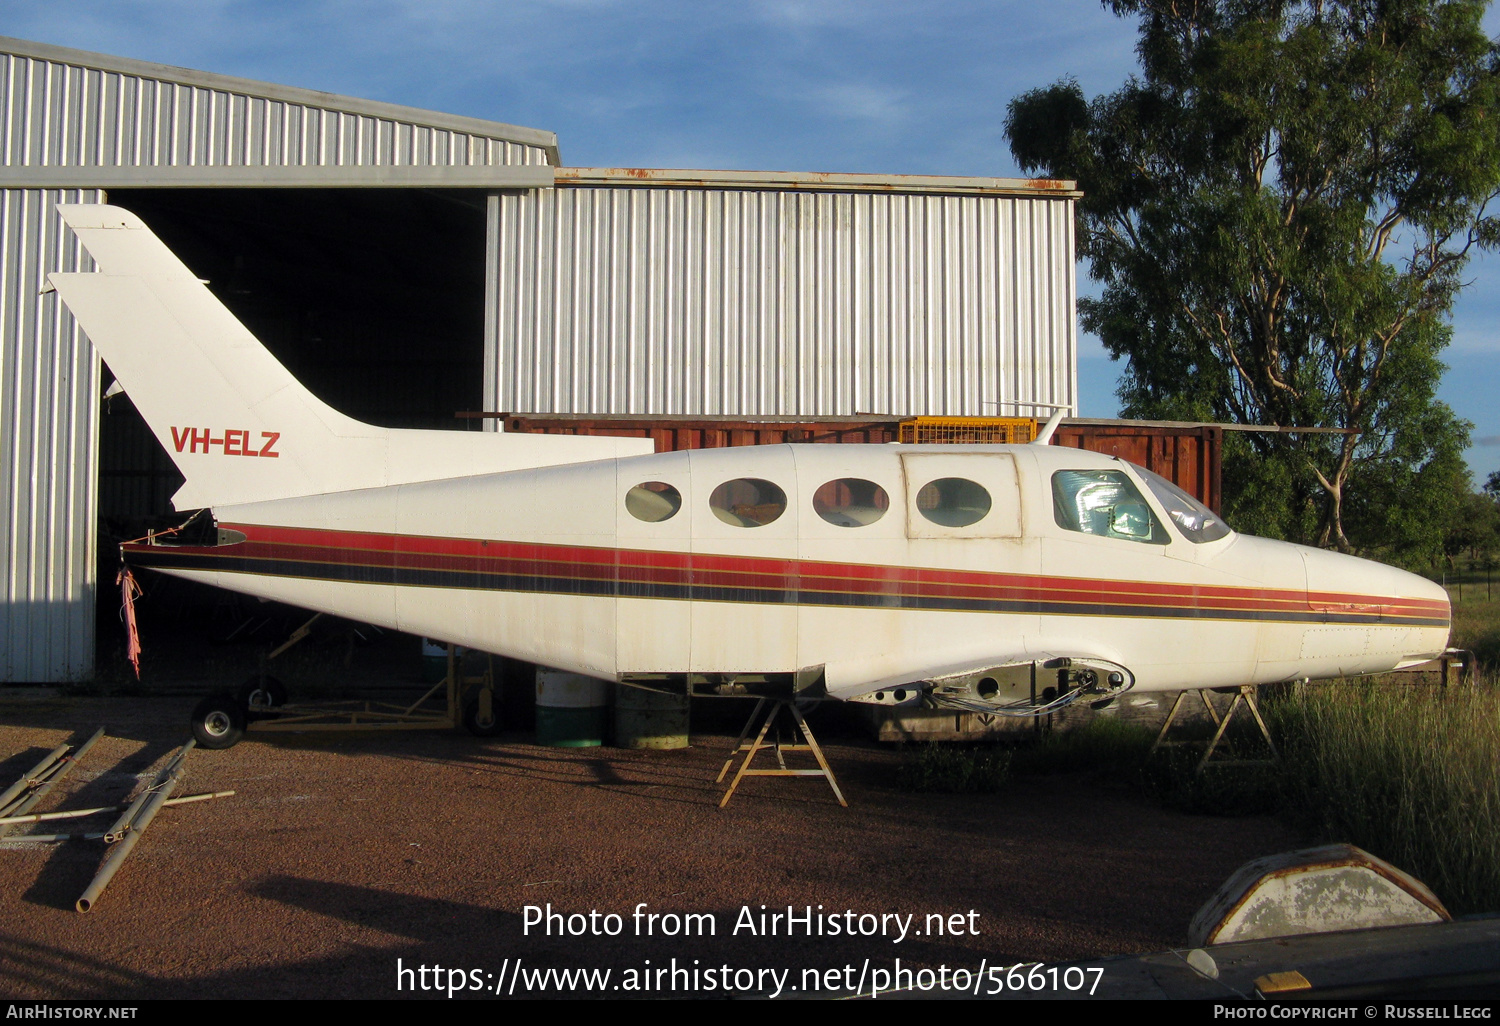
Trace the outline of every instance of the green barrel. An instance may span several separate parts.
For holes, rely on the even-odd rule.
[[[615,742],[617,747],[639,749],[681,749],[689,746],[689,699],[684,695],[672,695],[625,685],[617,685],[615,708]]]
[[[422,638],[422,679],[424,683],[435,683],[444,679],[447,674],[447,649],[445,645],[433,641],[427,638]]]
[[[536,739],[539,744],[560,747],[593,747],[602,745],[608,722],[609,683],[595,678],[563,671],[538,668],[536,678]]]

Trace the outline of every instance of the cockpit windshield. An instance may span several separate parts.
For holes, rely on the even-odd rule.
[[[1132,467],[1163,505],[1170,518],[1188,541],[1201,544],[1221,539],[1229,535],[1231,530],[1221,517],[1182,489],[1161,476],[1138,466]]]

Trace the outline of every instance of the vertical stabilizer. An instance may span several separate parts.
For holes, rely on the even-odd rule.
[[[55,273],[48,277],[187,481],[172,501],[179,510],[640,454],[653,451],[646,440],[382,429],[346,417],[312,395],[133,213],[107,204],[64,204],[57,209],[96,262],[98,273]]]

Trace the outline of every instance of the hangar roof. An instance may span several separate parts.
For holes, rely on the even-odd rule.
[[[552,164],[557,164],[557,137],[554,132],[314,90],[213,73],[0,36],[0,52],[42,60],[176,83],[205,89],[241,93],[297,104],[337,110],[377,118],[419,123],[428,126],[501,139],[549,149]]]
[[[633,185],[666,187],[1007,195],[1034,198],[1077,199],[1074,182],[1037,179],[788,172],[608,168],[561,168],[556,134],[549,131],[10,38],[0,36],[0,55],[239,97],[506,142],[539,151],[546,164],[487,160],[436,160],[342,159],[217,159],[197,153],[184,160],[146,153],[146,160],[115,155],[92,159],[11,143],[0,147],[0,188],[93,189],[160,187],[191,188],[397,188],[402,187],[512,189]],[[49,83],[25,81],[23,71],[0,77],[0,96],[12,110],[23,108],[48,120],[87,119],[105,123],[111,116],[102,103],[72,110],[79,100],[38,105],[28,93],[44,94]],[[148,116],[134,111],[113,111],[117,133],[141,130],[132,120]],[[214,112],[197,113],[190,103],[182,118],[214,121]],[[182,130],[159,122],[151,128],[158,133]],[[73,125],[75,137],[88,135],[91,126]],[[109,130],[109,124],[92,129],[96,135]],[[68,133],[44,132],[49,138]],[[243,122],[248,115],[230,115]]]
[[[0,188],[257,187],[389,187],[410,186],[530,188],[551,184],[551,167],[558,163],[557,137],[553,132],[8,38],[0,36],[0,107],[8,113],[0,131]]]
[[[557,186],[610,186],[633,185],[690,188],[766,189],[798,191],[845,191],[911,193],[940,193],[1019,196],[1034,198],[1076,199],[1081,196],[1074,181],[1011,178],[769,171],[558,167],[555,173]]]

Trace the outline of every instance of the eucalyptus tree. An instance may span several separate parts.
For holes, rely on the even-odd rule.
[[[1080,302],[1080,319],[1125,366],[1119,394],[1127,415],[1220,420],[1246,424],[1344,429],[1326,433],[1250,433],[1233,436],[1225,472],[1237,484],[1234,514],[1256,533],[1401,555],[1436,554],[1463,470],[1468,427],[1434,397],[1451,333],[1449,313],[1471,254],[1500,242],[1493,202],[1500,182],[1500,51],[1480,27],[1487,2],[1418,0],[1106,0],[1116,14],[1138,18],[1140,72],[1114,92],[1088,100],[1070,79],[1013,99],[1005,123],[1012,151],[1024,171],[1080,181],[1079,247],[1103,293]]]

